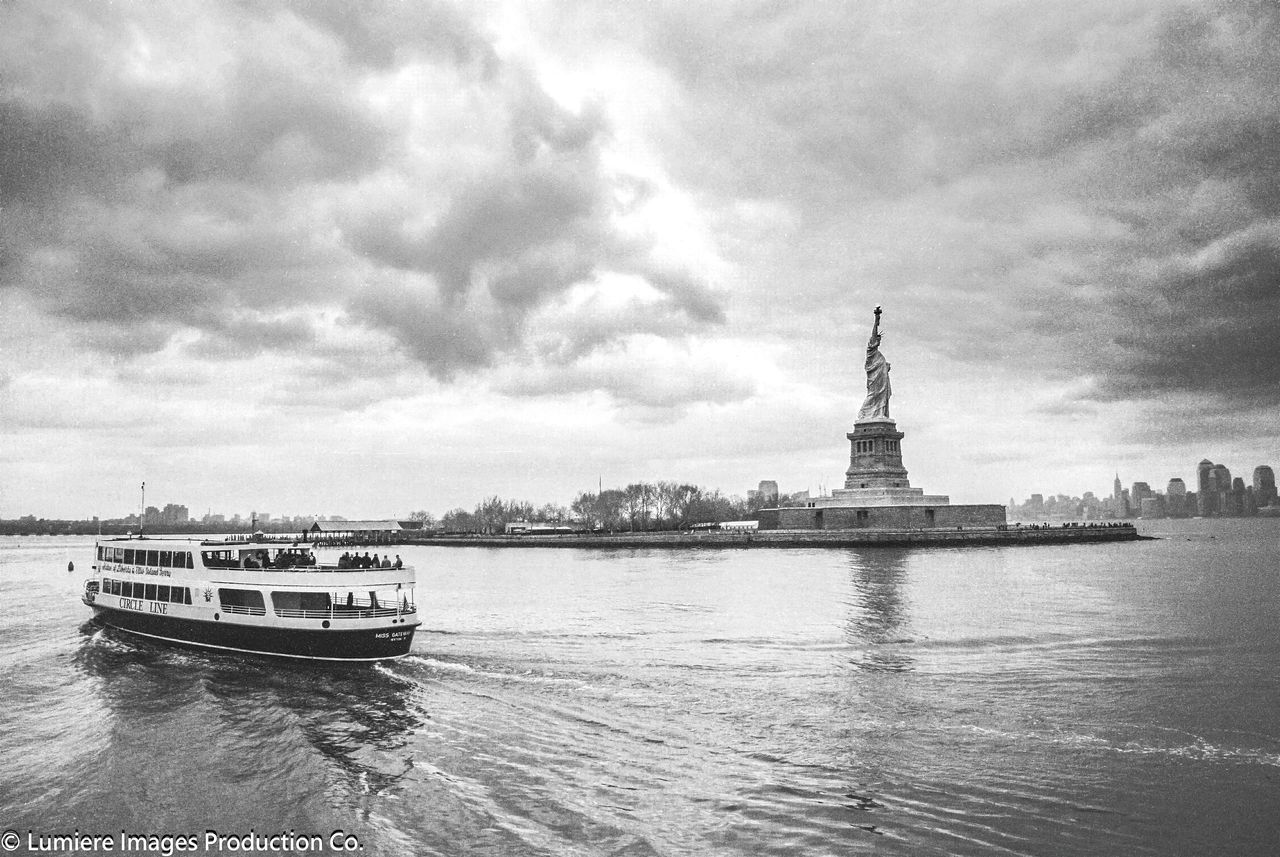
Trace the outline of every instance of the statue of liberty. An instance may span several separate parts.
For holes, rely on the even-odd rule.
[[[881,308],[878,304],[874,309],[875,320],[866,352],[867,393],[857,417],[857,422],[880,419],[889,420],[889,402],[891,391],[889,375],[890,365],[879,350],[881,336],[879,329]]]

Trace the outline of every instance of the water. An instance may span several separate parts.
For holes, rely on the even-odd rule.
[[[420,630],[410,657],[381,666],[319,668],[169,648],[91,626],[77,592],[90,562],[91,538],[0,539],[0,687],[0,827],[40,833],[242,833],[355,834],[367,854],[522,855],[956,854],[1123,855],[1275,854],[1280,835],[1280,520],[1149,522],[1143,528],[1161,541],[1032,548],[896,550],[577,551],[410,548],[399,552],[419,569]]]

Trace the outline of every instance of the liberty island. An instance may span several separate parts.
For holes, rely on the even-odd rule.
[[[882,351],[881,306],[876,306],[865,358],[866,392],[852,431],[844,435],[850,443],[850,457],[844,487],[824,496],[806,500],[804,505],[763,508],[757,514],[758,528],[732,531],[718,529],[603,533],[579,531],[533,535],[526,533],[454,536],[416,533],[404,539],[407,544],[566,547],[768,547],[945,545],[950,546],[1132,540],[1140,538],[1131,523],[1069,524],[1057,527],[1008,526],[1004,504],[952,504],[948,495],[926,494],[922,488],[911,486],[902,456],[903,434],[890,414],[890,365]]]
[[[843,489],[834,489],[829,497],[813,498],[804,507],[768,509],[761,512],[761,530],[800,529],[877,529],[900,530],[969,527],[1002,527],[1007,522],[1003,504],[952,505],[947,495],[928,495],[920,488],[911,487],[902,457],[902,433],[889,413],[891,386],[889,378],[890,365],[882,352],[881,307],[877,305],[866,351],[866,394],[852,431],[845,436],[851,443],[850,460]]]

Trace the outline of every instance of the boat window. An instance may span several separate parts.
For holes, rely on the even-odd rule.
[[[228,568],[237,567],[238,563],[230,550],[223,550],[219,551],[203,551],[204,564],[208,567],[217,568]]]
[[[159,552],[159,566],[167,568],[172,566],[172,552],[163,550]]]
[[[328,612],[332,604],[332,600],[328,592],[271,591],[272,603],[277,613],[283,615],[282,611],[291,611],[296,610]]]
[[[261,592],[256,590],[221,588],[218,591],[222,609],[226,612],[234,612],[261,615],[265,614],[264,600]]]
[[[181,604],[186,603],[190,603],[187,587],[171,586],[168,601],[171,603],[176,603]]]
[[[123,562],[127,564],[134,564],[134,553],[135,553],[133,549],[124,549],[124,558]]]
[[[170,586],[166,585],[157,585],[156,601],[166,602],[170,600]]]
[[[159,566],[159,550],[148,550],[146,563],[151,566]]]
[[[145,593],[143,597],[148,600],[156,600],[156,594],[157,584],[145,584]]]
[[[193,569],[192,554],[189,552],[181,552],[175,553],[175,567]]]

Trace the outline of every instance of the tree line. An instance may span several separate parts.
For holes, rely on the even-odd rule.
[[[679,530],[699,524],[751,519],[772,498],[728,496],[717,490],[685,483],[661,481],[632,483],[623,488],[604,489],[597,492],[580,492],[567,507],[551,503],[542,505],[492,496],[478,503],[472,511],[456,508],[437,518],[428,511],[411,512],[410,519],[424,521],[424,526],[453,532],[500,533],[509,523],[522,522],[595,530],[626,531]],[[791,498],[781,497],[780,503],[789,502]]]

